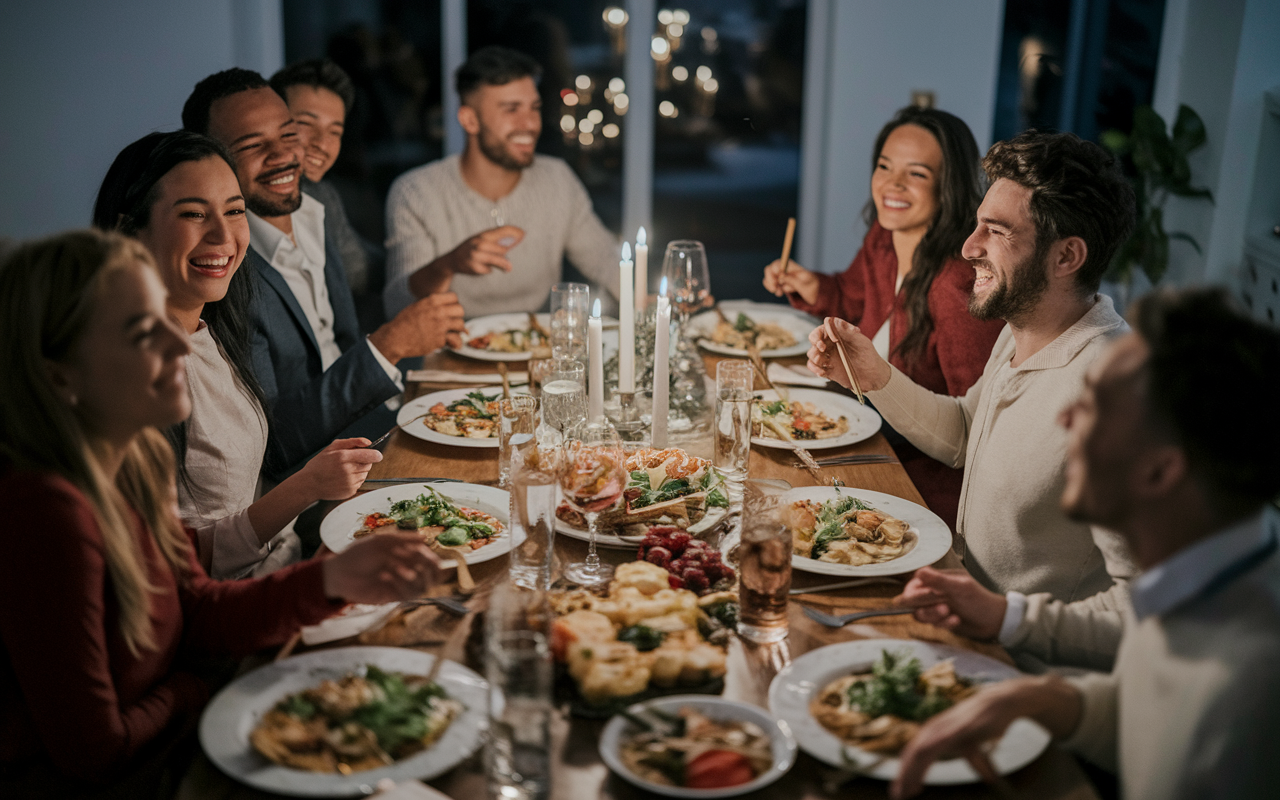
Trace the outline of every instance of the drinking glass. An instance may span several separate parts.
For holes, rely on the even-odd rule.
[[[523,539],[510,553],[510,576],[513,584],[530,589],[549,589],[552,579],[552,572],[555,514],[559,496],[557,448],[542,448],[531,438],[515,447],[511,466],[510,511],[511,536],[514,543],[523,534]],[[517,443],[523,437],[516,436]]]
[[[541,388],[549,371],[554,363],[551,349],[548,342],[545,346],[541,345],[531,348],[528,363],[528,370],[529,388],[532,395],[536,397],[540,396]]]
[[[589,285],[581,283],[557,283],[552,287],[550,299],[550,326],[552,351],[555,358],[569,358],[586,361],[587,349],[589,302]]]
[[[585,369],[581,361],[565,358],[556,358],[548,371],[542,387],[541,398],[543,422],[562,433],[567,429],[582,422],[587,416],[587,399],[585,389]]]
[[[784,639],[788,634],[787,606],[791,580],[792,543],[790,530],[780,520],[778,514],[780,503],[776,494],[755,490],[746,492],[740,543],[738,547],[739,609],[738,634],[753,642],[775,642]]]
[[[513,434],[529,434],[531,438],[535,430],[539,405],[538,399],[527,395],[517,395],[499,402],[499,487],[508,490],[513,452],[511,441]]]
[[[752,364],[744,360],[725,360],[718,363],[716,371],[716,397],[713,433],[713,464],[725,477],[732,525],[735,529],[741,523],[743,482],[747,479],[751,439],[751,409],[754,375]]]
[[[625,466],[625,453],[617,431],[602,417],[580,426],[575,439],[566,442],[560,472],[560,485],[565,501],[583,514],[586,519],[589,535],[589,550],[585,560],[567,565],[564,575],[579,584],[588,586],[608,582],[615,572],[612,566],[601,562],[596,550],[597,522],[600,513],[612,509],[622,498],[628,475]]]
[[[672,304],[677,313],[681,335],[683,340],[685,324],[691,313],[702,308],[710,295],[710,282],[706,252],[702,243],[694,240],[677,240],[668,244],[664,255],[663,274],[668,283],[668,293],[672,300]]]
[[[502,584],[494,590],[488,615],[486,673],[490,688],[488,706],[489,728],[484,758],[490,796],[514,800],[542,800],[550,795],[551,768],[551,748],[550,727],[554,709],[552,698],[553,667],[547,634],[540,622],[545,615],[537,613],[545,594]]]

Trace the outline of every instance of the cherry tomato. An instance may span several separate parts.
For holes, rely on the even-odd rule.
[[[735,786],[750,782],[757,776],[749,760],[742,754],[726,750],[709,750],[696,757],[686,765],[684,786],[688,788],[711,789]]]

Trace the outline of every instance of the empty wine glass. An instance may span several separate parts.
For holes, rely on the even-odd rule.
[[[615,568],[601,562],[596,549],[599,513],[613,509],[621,500],[628,476],[625,465],[625,452],[617,432],[605,418],[600,417],[576,428],[574,439],[567,441],[561,463],[560,484],[565,501],[584,515],[589,532],[589,550],[585,561],[568,564],[564,573],[567,578],[581,585],[589,586],[610,581]]]
[[[706,252],[702,243],[694,240],[678,240],[669,243],[664,255],[663,274],[668,280],[668,291],[673,307],[677,311],[681,338],[684,337],[686,323],[691,313],[702,308],[710,296],[710,282]]]

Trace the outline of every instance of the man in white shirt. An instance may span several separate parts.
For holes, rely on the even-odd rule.
[[[619,244],[594,213],[585,187],[564,161],[533,152],[541,131],[541,103],[536,84],[542,68],[529,57],[512,50],[493,46],[476,51],[458,71],[455,84],[462,103],[456,117],[468,136],[464,152],[408,171],[394,182],[387,197],[387,278],[383,302],[389,316],[419,298],[451,288],[472,315],[537,310],[546,302],[553,284],[560,280],[565,255],[591,281],[617,295]]]
[[[902,798],[919,792],[923,774],[935,759],[963,755],[985,774],[988,746],[1018,717],[1031,717],[1083,756],[1119,774],[1122,795],[1129,800],[1273,797],[1280,782],[1280,761],[1273,752],[1280,733],[1280,563],[1277,552],[1280,523],[1266,504],[1280,492],[1280,420],[1277,416],[1276,374],[1280,374],[1280,334],[1238,312],[1222,289],[1154,293],[1140,300],[1130,317],[1137,332],[1118,340],[1089,372],[1079,399],[1064,412],[1062,422],[1069,432],[1068,479],[1060,502],[1070,516],[1116,530],[1127,541],[1143,573],[1134,580],[1124,636],[1114,673],[1067,679],[1051,676],[1019,679],[998,684],[930,720],[907,746],[892,794]]]
[[[463,310],[455,295],[442,292],[417,301],[366,337],[360,334],[350,291],[335,244],[325,239],[324,206],[300,190],[302,147],[288,107],[257,72],[231,68],[199,82],[183,108],[184,127],[220,140],[231,152],[249,213],[251,246],[245,265],[262,278],[254,311],[256,329],[252,345],[255,371],[266,396],[270,420],[266,474],[275,480],[290,473],[332,439],[355,436],[376,437],[394,425],[394,416],[384,404],[403,390],[396,362],[462,342]]]

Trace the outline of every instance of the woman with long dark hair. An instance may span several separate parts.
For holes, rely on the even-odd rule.
[[[948,112],[911,106],[901,109],[878,135],[872,155],[871,199],[862,212],[869,230],[851,266],[839,275],[816,274],[792,262],[784,274],[779,260],[765,269],[764,284],[774,295],[785,296],[794,307],[820,317],[835,316],[856,324],[870,335],[881,355],[921,385],[939,393],[962,396],[980,376],[1004,322],[975,320],[967,310],[974,279],[974,269],[959,255],[964,242],[974,229],[982,190],[978,147],[966,123]],[[928,457],[899,437],[892,444],[927,504],[954,529],[963,474]]]
[[[105,176],[94,210],[94,225],[135,236],[153,253],[168,292],[167,309],[189,335],[193,351],[186,374],[194,405],[191,418],[165,431],[177,454],[179,503],[184,522],[196,531],[200,562],[216,578],[264,574],[298,559],[302,548],[289,522],[317,500],[339,500],[352,496],[380,454],[363,448],[367,439],[337,440],[302,469],[259,498],[259,476],[266,448],[267,424],[262,392],[250,365],[251,308],[256,280],[251,270],[239,270],[250,242],[245,207],[229,155],[219,143],[196,133],[151,133],[122,150]]]
[[[153,260],[142,244],[116,233],[78,231],[21,246],[0,264],[0,473],[0,517],[9,522],[0,541],[0,717],[0,797],[155,797],[179,769],[210,687],[202,676],[209,656],[242,655],[282,643],[300,627],[335,614],[347,602],[380,603],[420,596],[436,578],[438,563],[414,533],[368,537],[335,556],[307,561],[255,580],[219,582],[209,579],[194,557],[191,541],[174,514],[174,461],[166,440],[155,430],[184,420],[191,408],[185,372],[189,347],[185,332],[170,318]]]

